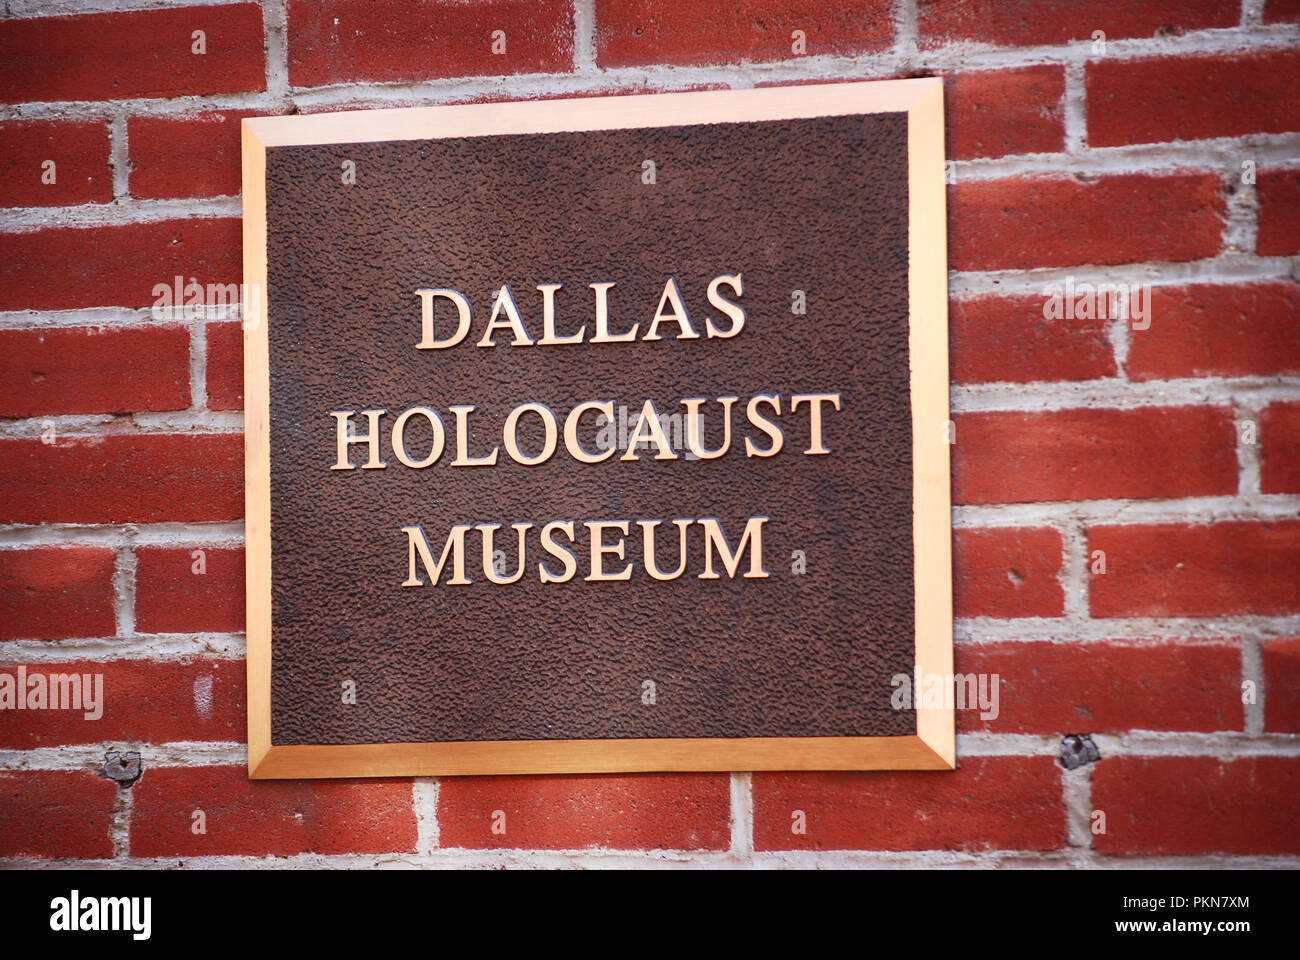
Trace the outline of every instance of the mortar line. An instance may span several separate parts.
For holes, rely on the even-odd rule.
[[[128,123],[127,114],[123,111],[115,111],[109,120],[108,127],[110,145],[109,160],[115,201],[119,203],[129,196],[130,152],[128,137]]]
[[[730,799],[730,850],[734,855],[746,859],[752,859],[754,852],[752,774],[747,772],[732,772],[729,779]]]
[[[440,846],[440,826],[438,818],[438,806],[440,787],[439,778],[423,777],[416,777],[412,785],[412,802],[417,824],[417,852],[424,855],[433,854]]]
[[[189,341],[190,347],[189,369],[191,384],[191,409],[197,416],[207,412],[208,400],[206,378],[207,352],[206,321],[201,318],[189,321],[190,333]]]
[[[263,26],[266,66],[265,78],[267,95],[281,102],[288,102],[290,85],[288,70],[288,17],[286,0],[262,0]]]
[[[574,49],[573,54],[574,72],[582,76],[597,76],[600,72],[597,61],[596,51],[597,47],[596,33],[597,27],[595,5],[595,0],[573,0]]]
[[[1268,692],[1262,658],[1262,645],[1259,637],[1251,635],[1243,638],[1241,653],[1242,675],[1242,694],[1245,734],[1256,737],[1265,737],[1266,701]],[[1246,683],[1254,684],[1254,703],[1245,701]]]
[[[960,646],[1015,643],[1045,643],[1063,645],[1134,645],[1146,647],[1172,643],[1187,645],[1212,644],[1243,637],[1270,639],[1300,634],[1300,616],[1282,617],[1243,616],[1194,620],[1131,618],[1088,620],[1073,625],[1065,618],[1032,618],[999,620],[959,619],[954,622],[954,642]],[[239,661],[245,657],[246,637],[243,633],[196,633],[156,634],[138,632],[128,637],[73,638],[58,640],[20,638],[0,642],[0,664],[90,662],[110,662],[122,660],[147,660],[160,662],[197,659]]]
[[[1063,591],[1063,616],[1073,629],[1091,619],[1089,604],[1089,562],[1086,526],[1079,518],[1069,518],[1055,525],[1061,537],[1063,554],[1059,578]]]
[[[1090,851],[1092,847],[1092,822],[1091,777],[1093,764],[1089,763],[1072,770],[1064,770],[1062,774],[1063,800],[1066,812],[1068,841],[1070,846]]]
[[[1236,443],[1235,447],[1238,465],[1238,495],[1245,498],[1262,497],[1261,484],[1261,456],[1262,438],[1260,434],[1260,423],[1264,404],[1259,399],[1237,394],[1231,396]]]
[[[113,816],[110,831],[113,847],[112,859],[115,865],[130,859],[130,829],[133,810],[133,796],[130,788],[117,785],[117,792],[114,802]]]
[[[893,7],[894,40],[893,53],[900,63],[904,63],[919,55],[918,40],[919,14],[916,0],[895,0]]]
[[[1300,869],[1300,857],[1293,855],[1242,855],[1219,853],[1180,855],[1091,855],[1075,848],[1047,851],[1002,849],[976,852],[935,850],[917,851],[861,850],[764,852],[756,854],[753,863],[739,863],[729,851],[658,849],[649,851],[600,849],[540,850],[523,849],[491,850],[446,847],[428,856],[398,852],[383,854],[332,854],[184,856],[186,865],[196,869],[454,869],[657,869],[712,870],[745,867],[760,869],[805,869],[828,868],[861,869],[961,869],[1035,866],[1059,871],[1110,867],[1142,869]],[[111,870],[156,870],[176,865],[177,856],[115,860],[70,860],[0,859],[0,869],[16,868],[58,871],[66,869]]]
[[[1228,496],[1141,500],[1094,500],[958,505],[952,508],[953,528],[978,529],[1055,526],[1075,520],[1085,524],[1113,526],[1186,524],[1191,517],[1204,525],[1234,521],[1259,522],[1293,519],[1300,508],[1300,494],[1269,494],[1251,498]],[[193,545],[198,546],[238,546],[244,542],[243,520],[234,521],[82,524],[0,524],[0,550],[53,546]]]
[[[136,636],[136,579],[137,559],[133,544],[128,536],[127,542],[116,548],[113,581],[115,600],[115,613],[116,635],[120,638],[132,638]]]
[[[1104,758],[1120,756],[1158,758],[1187,757],[1215,758],[1230,761],[1256,757],[1300,758],[1300,734],[1280,733],[1249,734],[1242,731],[1199,732],[1136,730],[1120,733],[1092,733],[1093,738]],[[120,751],[139,752],[146,768],[239,767],[247,765],[247,745],[233,741],[152,743],[147,741],[115,740],[112,746]],[[0,748],[0,771],[70,771],[102,766],[105,744],[96,742],[25,748]],[[963,733],[957,736],[958,757],[1028,757],[1059,758],[1061,732],[1031,734]],[[736,773],[731,780],[733,792],[728,850],[734,857],[754,856],[752,775]],[[430,795],[437,801],[438,793],[426,790],[421,801],[427,812]],[[434,825],[426,822],[423,834],[426,839],[434,837]]]
[[[1087,131],[1085,63],[1067,63],[1064,68],[1064,86],[1062,98],[1063,109],[1064,145],[1067,155],[1076,160],[1088,152]]]

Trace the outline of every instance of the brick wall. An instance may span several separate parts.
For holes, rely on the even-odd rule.
[[[172,6],[144,0],[5,0],[0,55],[0,666],[104,675],[107,704],[95,722],[67,712],[0,713],[0,862],[70,860],[371,863],[1164,864],[1300,864],[1300,57],[1300,7],[1292,0],[740,0],[715,6],[676,0],[273,0]],[[959,714],[959,771],[949,774],[728,774],[249,783],[244,766],[241,336],[236,318],[151,319],[155,283],[240,280],[238,118],[283,112],[920,76],[945,77],[948,121],[955,566],[957,668],[1001,677],[1000,715]],[[1149,324],[1079,311],[1046,320],[1045,291],[1056,284],[1150,283]],[[101,774],[106,750],[140,751],[145,773],[128,789]],[[1066,770],[1058,757],[1064,734],[1091,734],[1101,760]],[[505,31],[506,53],[490,52],[494,30]]]

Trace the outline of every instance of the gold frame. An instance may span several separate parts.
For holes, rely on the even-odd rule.
[[[916,667],[924,676],[952,674],[951,528],[949,446],[945,439],[948,408],[947,280],[942,82],[930,78],[790,87],[392,109],[242,120],[245,414],[248,732],[249,775],[252,779],[674,771],[948,769],[956,767],[953,708],[916,708],[917,734],[895,737],[749,738],[514,741],[271,746],[271,578],[268,326],[265,169],[266,148],[275,146],[614,129],[705,123],[726,123],[901,111],[908,114],[910,366],[913,445]]]

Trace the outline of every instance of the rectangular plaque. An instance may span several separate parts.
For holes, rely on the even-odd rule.
[[[941,83],[920,80],[355,112],[243,120],[249,764],[253,778],[696,770],[950,769],[955,761],[952,703],[918,703],[925,678],[952,674],[945,223]]]

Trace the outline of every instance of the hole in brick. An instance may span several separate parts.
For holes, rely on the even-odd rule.
[[[1074,769],[1099,760],[1100,752],[1088,734],[1071,734],[1063,737],[1059,749],[1060,762],[1067,769]]]

